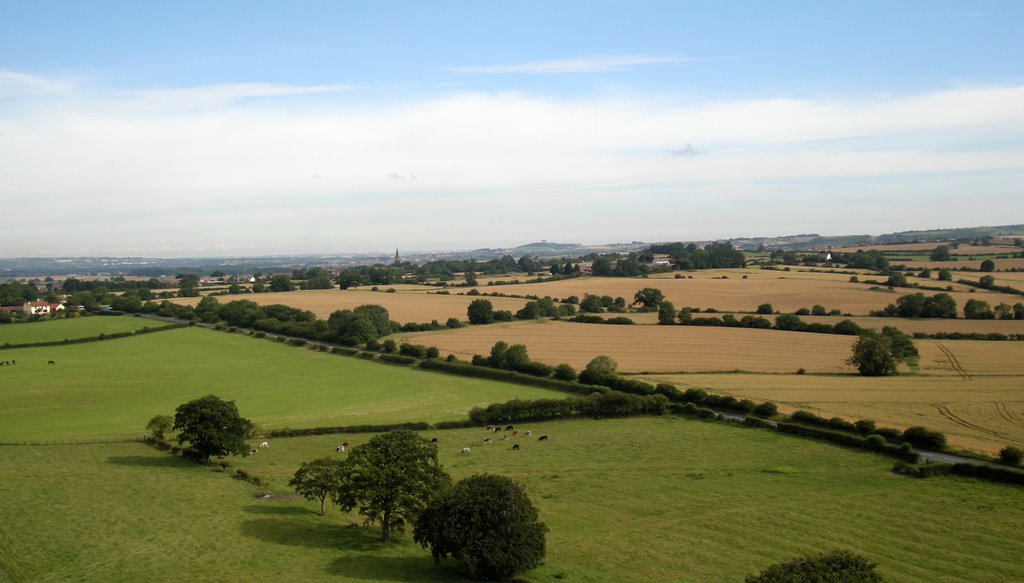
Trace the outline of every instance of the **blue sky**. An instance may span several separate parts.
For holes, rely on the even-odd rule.
[[[1024,41],[1019,33],[1024,3],[949,1],[915,2],[174,2],[0,2],[0,204],[10,210],[25,201],[46,202],[48,211],[5,220],[0,235],[1,256],[84,254],[200,255],[328,252],[509,246],[541,239],[585,243],[694,239],[807,232],[838,234],[1019,222],[1024,214]]]

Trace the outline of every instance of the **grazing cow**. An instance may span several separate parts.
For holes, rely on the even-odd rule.
[[[492,441],[490,437],[486,438],[484,438],[483,443],[483,444],[488,445],[492,443]]]
[[[502,439],[504,440],[508,440],[509,436],[506,434],[505,434]]]
[[[487,427],[487,431],[493,431],[495,426],[493,425],[488,425]]]
[[[51,360],[49,360],[48,363],[48,365],[55,365],[55,361]]]
[[[343,447],[347,447],[349,446],[349,442],[345,441],[342,444]]]
[[[546,441],[548,440],[548,436],[546,435],[541,435],[538,439],[538,441]]]
[[[512,450],[520,450],[520,445],[518,444],[514,444],[512,448]]]
[[[519,435],[519,431],[515,430],[517,431],[513,431],[512,436],[517,436]]]
[[[513,425],[509,425],[505,427],[506,432],[507,431],[510,431],[514,429]]]
[[[250,455],[255,454],[259,451],[255,449],[253,449],[248,452]]]
[[[258,447],[261,449],[269,448],[269,443],[265,441],[261,443],[260,443]]]
[[[345,452],[347,448],[346,445],[342,444],[344,445],[340,445],[336,448],[336,452],[340,453],[344,453]]]
[[[532,431],[529,430],[524,433],[524,434],[527,438],[528,437],[532,436]]]
[[[439,440],[435,437],[431,439],[431,443],[437,443],[438,441]]]
[[[493,431],[496,433],[501,431],[501,430],[500,426],[496,426]]]
[[[461,454],[465,455],[471,453],[471,451],[469,447],[464,447],[461,452]]]

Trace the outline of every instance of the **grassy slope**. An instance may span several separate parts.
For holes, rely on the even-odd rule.
[[[17,359],[17,366],[0,368],[0,439],[45,439],[103,435],[142,430],[153,414],[172,414],[180,403],[210,393],[238,402],[241,413],[264,427],[297,427],[462,419],[471,407],[516,398],[558,397],[559,393],[517,385],[426,372],[311,351],[239,335],[191,328],[122,339],[76,345],[8,350],[3,357]],[[57,366],[45,364],[52,358]]]
[[[8,343],[15,344],[62,341],[62,340],[97,336],[101,334],[109,334],[139,330],[145,327],[154,328],[165,326],[164,323],[140,318],[116,316],[93,316],[67,319],[0,325],[0,346]]]
[[[1024,579],[1017,534],[1024,512],[1020,489],[955,478],[919,480],[891,476],[885,458],[782,435],[678,419],[631,419],[547,423],[531,427],[552,437],[549,442],[522,441],[523,451],[511,452],[508,443],[480,446],[481,429],[426,433],[439,438],[443,463],[456,479],[480,472],[504,473],[524,483],[549,527],[547,564],[530,575],[537,581],[734,581],[769,564],[799,554],[835,548],[853,549],[878,561],[887,582],[975,580],[1004,581]],[[318,505],[301,501],[258,501],[249,497],[256,490],[208,468],[191,466],[141,445],[8,447],[0,457],[1,495],[0,564],[17,580],[358,580],[420,581],[446,579],[451,573],[434,567],[428,555],[405,537],[386,549],[373,542],[376,531],[344,528],[352,519],[332,509],[326,520],[313,515]],[[269,450],[233,463],[271,479],[278,492],[300,461],[332,453],[339,438],[360,444],[368,435],[274,439]],[[467,444],[474,450],[470,457],[457,454]]]

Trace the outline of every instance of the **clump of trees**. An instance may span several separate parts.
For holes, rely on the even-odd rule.
[[[742,251],[737,250],[729,242],[717,243],[712,243],[701,248],[692,243],[687,244],[677,242],[653,245],[648,248],[648,253],[668,254],[672,263],[680,270],[697,269],[732,268],[744,267],[746,258]]]
[[[876,312],[872,315],[912,318],[957,318],[957,308],[955,300],[948,294],[940,293],[930,296],[920,293],[902,295],[894,304],[890,304],[880,312]]]
[[[435,498],[419,516],[415,523],[414,540],[430,551],[435,561],[450,557],[462,560],[473,577],[484,579],[506,579],[540,565],[545,553],[547,528],[539,519],[538,512],[521,485],[507,477],[490,474],[480,474],[462,480]]]
[[[477,366],[486,366],[492,368],[515,371],[536,376],[550,376],[554,370],[550,366],[540,362],[533,361],[529,358],[527,347],[522,344],[516,344],[510,345],[503,341],[498,341],[493,345],[489,356],[474,355],[471,363]]]
[[[918,352],[911,339],[905,334],[893,327],[885,327],[881,333],[872,330],[864,331],[859,337],[852,350],[853,354],[847,362],[856,367],[862,376],[891,376],[897,374],[897,364],[901,360],[918,356]]]

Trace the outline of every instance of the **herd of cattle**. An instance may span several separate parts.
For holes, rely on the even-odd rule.
[[[505,433],[501,439],[506,441],[520,436],[527,437],[531,437],[533,432],[528,430],[521,433],[511,425],[505,427],[504,431],[511,431],[511,434]],[[349,442],[344,441],[335,448],[336,453],[345,453],[349,448]],[[490,425],[486,427],[488,432],[502,432],[501,426]],[[491,437],[487,437],[483,439],[483,445],[491,445],[493,442]],[[263,449],[269,448],[269,443],[265,441],[259,444],[258,448]],[[471,449],[465,446],[460,453],[466,455],[471,454]],[[514,443],[511,449],[516,452],[521,449],[519,443]],[[547,435],[540,435],[537,441],[548,441],[549,439]],[[250,455],[258,452],[257,449],[253,449],[248,452]],[[431,443],[438,443],[438,439],[435,437],[431,439]]]
[[[0,361],[0,367],[5,366],[12,366],[16,365],[16,360],[11,359],[13,360],[7,361]],[[49,365],[56,365],[55,361],[49,359],[48,364]]]

